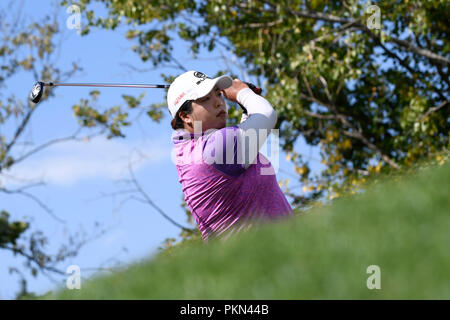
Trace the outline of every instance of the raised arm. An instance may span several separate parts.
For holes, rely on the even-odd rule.
[[[235,79],[232,86],[224,90],[224,94],[227,99],[234,102],[238,102],[246,108],[248,114],[242,117],[241,122],[238,126],[240,132],[238,135],[240,142],[238,145],[244,146],[245,153],[244,154],[245,170],[254,162],[261,147],[266,140],[270,130],[274,128],[277,121],[277,114],[269,102],[264,98],[254,93],[246,84],[239,80]]]

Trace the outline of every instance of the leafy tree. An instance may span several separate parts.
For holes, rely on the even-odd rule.
[[[1,12],[0,17],[0,85],[2,89],[0,96],[0,126],[5,129],[0,134],[0,193],[7,195],[17,194],[36,202],[47,214],[52,214],[51,210],[35,196],[27,190],[40,184],[33,183],[13,189],[4,184],[4,178],[9,177],[8,170],[46,146],[29,149],[24,154],[16,150],[23,150],[20,139],[37,108],[18,98],[8,89],[8,81],[20,73],[30,73],[33,77],[48,80],[52,78],[57,79],[68,77],[78,69],[75,64],[72,70],[63,71],[52,66],[52,58],[54,51],[54,39],[59,27],[53,17],[47,16],[42,22],[35,22],[25,25],[20,14],[6,16],[6,12]],[[13,221],[9,212],[0,207],[0,249],[12,251],[16,255],[26,258],[26,265],[34,276],[38,275],[38,270],[65,274],[55,268],[55,264],[74,254],[73,248],[69,246],[62,246],[57,254],[53,255],[47,253],[45,247],[47,240],[44,234],[38,230],[32,230],[29,222],[22,220]],[[10,272],[17,272],[22,278],[22,295],[26,294],[26,282],[21,272],[12,268]],[[26,231],[31,232],[25,241]],[[10,131],[6,128],[13,128],[12,135]],[[19,215],[25,213],[15,212],[13,213]],[[9,8],[13,11],[11,1]],[[48,98],[48,92],[44,97]]]
[[[26,200],[35,202],[43,211],[62,223],[62,219],[56,216],[50,208],[30,191],[34,187],[42,186],[43,182],[27,181],[21,181],[18,187],[13,187],[5,181],[14,179],[10,171],[18,164],[28,159],[37,153],[54,144],[72,140],[79,140],[83,138],[80,134],[83,125],[71,136],[57,138],[36,146],[32,141],[24,141],[24,135],[33,117],[39,110],[39,105],[35,105],[26,100],[16,96],[10,82],[18,75],[24,76],[28,75],[35,80],[50,81],[65,81],[81,69],[75,63],[70,70],[62,70],[56,67],[56,49],[59,42],[59,28],[57,16],[48,15],[40,21],[27,21],[24,17],[21,8],[11,1],[7,6],[8,10],[0,11],[0,125],[1,129],[0,134],[0,193],[5,197],[16,195],[21,196]],[[56,252],[50,253],[47,248],[48,240],[45,234],[41,230],[37,230],[27,218],[11,218],[22,216],[32,216],[29,212],[12,212],[5,208],[8,204],[2,202],[0,208],[0,250],[9,251],[25,260],[25,267],[34,277],[41,273],[46,275],[53,274],[66,276],[65,271],[58,269],[59,264],[66,259],[77,255],[82,246],[89,241],[87,236],[82,232],[69,235],[68,244],[61,244]],[[10,267],[10,273],[15,273],[20,276],[21,290],[18,297],[28,296],[25,274],[16,268]],[[109,121],[114,112],[108,111],[106,122],[111,127],[122,119]],[[43,100],[52,98],[52,91],[46,90],[43,96]],[[105,131],[103,127],[101,132],[90,135],[98,135]],[[84,120],[79,116],[80,121]]]
[[[40,104],[36,105],[15,95],[15,89],[9,84],[15,77],[28,75],[30,79],[57,82],[63,82],[82,69],[74,62],[70,70],[61,70],[56,63],[58,47],[61,43],[57,12],[53,15],[48,15],[41,20],[31,21],[24,17],[21,8],[22,4],[17,5],[12,1],[5,5],[8,9],[0,13],[0,127],[0,192],[4,197],[19,195],[37,204],[45,212],[61,223],[65,222],[54,214],[50,208],[30,191],[32,188],[41,186],[44,182],[25,181],[16,188],[5,182],[15,178],[10,172],[15,166],[36,154],[55,144],[67,141],[77,141],[89,139],[103,134],[109,139],[125,137],[124,128],[130,125],[129,113],[145,114],[155,121],[160,121],[164,105],[158,104],[147,106],[140,105],[145,94],[138,95],[138,97],[123,95],[124,105],[109,106],[104,109],[96,104],[100,91],[91,91],[89,98],[82,98],[73,108],[74,117],[78,120],[79,128],[70,136],[56,138],[39,145],[25,139],[26,131],[32,120],[46,100],[52,98],[54,90],[45,90]],[[25,261],[24,267],[35,277],[39,274],[66,276],[65,271],[58,268],[61,262],[78,254],[79,250],[89,241],[105,233],[102,229],[96,235],[88,235],[83,231],[69,235],[68,244],[61,244],[58,250],[52,254],[48,250],[48,240],[43,231],[37,230],[27,218],[14,218],[21,216],[33,216],[29,212],[7,211],[8,202],[0,204],[0,250],[11,252]],[[23,270],[10,266],[10,273],[19,275],[21,289],[17,297],[32,297],[27,290],[27,282]],[[196,230],[180,226],[182,234],[189,238]],[[141,188],[144,200],[156,207]],[[133,176],[136,186],[140,187],[137,182]],[[98,223],[95,228],[101,229]]]
[[[449,136],[449,17],[449,1],[374,1],[372,7],[365,1],[293,0],[267,1],[106,0],[79,0],[78,4],[84,17],[82,34],[86,35],[94,27],[113,30],[120,26],[128,27],[127,38],[134,42],[133,51],[155,68],[168,65],[184,71],[183,65],[174,56],[174,42],[180,38],[189,43],[192,55],[199,56],[203,50],[211,51],[218,47],[225,48],[244,61],[248,73],[264,83],[265,94],[278,111],[280,135],[283,149],[295,166],[298,180],[304,187],[303,192],[296,193],[286,188],[295,206],[302,207],[321,197],[334,197],[344,192],[355,192],[368,177],[400,168],[413,166],[416,161],[433,158],[439,161],[448,156]],[[56,20],[49,17],[44,21],[26,26],[9,19],[4,11],[0,15],[0,85],[4,87],[17,72],[26,72],[43,81],[64,81],[80,68],[74,64],[72,70],[59,70],[52,61],[55,47],[54,37],[59,32]],[[96,104],[99,91],[92,91],[89,99],[82,99],[72,108],[81,128],[101,129],[93,135],[105,134],[110,138],[124,137],[123,128],[130,125],[129,112],[144,112],[155,121],[161,121],[165,104],[141,105],[144,96],[123,96],[126,107],[114,106],[102,109]],[[18,143],[32,116],[40,107],[25,103],[13,95],[5,96],[2,91],[0,98],[0,125],[4,126],[15,121],[18,125],[10,137],[0,133],[0,179],[10,168],[53,143],[79,138],[80,130],[70,137],[54,140],[20,155],[17,150]],[[41,232],[33,233],[27,245],[18,242],[30,226],[26,221],[11,221],[10,214],[3,209],[0,214],[0,248],[25,256],[34,275],[38,269],[57,272],[55,265],[66,256],[76,254],[76,250],[65,247],[55,256],[47,255],[43,249],[47,240]],[[308,144],[320,147],[324,170],[319,173],[311,172],[309,158],[293,147],[301,136]],[[0,192],[21,194],[38,202],[42,208],[50,213],[46,206],[26,191],[27,187],[11,190],[0,185]],[[95,3],[103,3],[108,13],[101,18],[89,7]],[[198,239],[198,231],[181,227],[184,239]],[[236,123],[240,117],[240,109],[234,109],[231,121]],[[143,200],[156,207],[141,189]],[[52,92],[47,90],[43,100],[51,98]],[[174,242],[169,239],[165,245],[171,247]],[[165,74],[168,83],[174,78]],[[377,28],[378,11],[381,24]],[[70,1],[60,1],[65,7]],[[188,221],[193,222],[187,209]]]
[[[285,190],[294,198],[293,205],[303,206],[322,196],[333,198],[343,192],[355,192],[367,177],[409,166],[418,160],[440,157],[439,152],[448,149],[449,141],[449,24],[450,2],[437,0],[429,1],[372,1],[372,8],[367,1],[291,0],[269,1],[228,1],[222,0],[200,1],[80,0],[79,5],[88,23],[82,32],[87,35],[93,26],[112,30],[122,25],[128,26],[127,37],[136,41],[132,49],[143,59],[156,66],[171,64],[183,68],[174,56],[174,42],[178,37],[187,41],[194,56],[199,55],[202,49],[213,50],[218,46],[226,48],[245,61],[249,73],[264,80],[267,97],[277,109],[279,117],[278,125],[283,149],[295,166],[299,181],[304,185],[303,192],[295,193]],[[311,173],[309,159],[293,146],[301,135],[308,144],[320,147],[324,170],[317,174]],[[107,17],[98,17],[90,7],[93,2],[102,3],[107,10]],[[236,111],[235,122],[239,115]]]

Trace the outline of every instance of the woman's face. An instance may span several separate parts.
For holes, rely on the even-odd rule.
[[[186,115],[183,120],[188,124],[185,126],[187,130],[193,133],[194,131],[194,121],[202,121],[202,132],[203,132],[209,129],[220,129],[225,127],[228,115],[225,101],[222,95],[222,92],[216,85],[207,96],[205,96],[192,102],[192,108],[193,112],[189,115]]]

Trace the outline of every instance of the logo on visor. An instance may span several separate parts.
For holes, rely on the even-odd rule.
[[[174,105],[177,106],[175,105],[179,104],[180,100],[184,97],[186,93],[184,92],[182,92],[175,100]]]
[[[195,83],[198,85],[203,81],[208,78],[210,79],[212,78],[210,78],[201,72],[196,71],[195,73],[194,71],[194,76],[201,79],[202,80],[200,80],[197,82]]]

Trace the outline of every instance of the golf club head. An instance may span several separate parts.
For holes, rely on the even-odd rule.
[[[39,81],[35,83],[30,93],[29,100],[30,98],[30,101],[36,104],[39,103],[40,100],[42,96],[44,89],[44,83]]]

